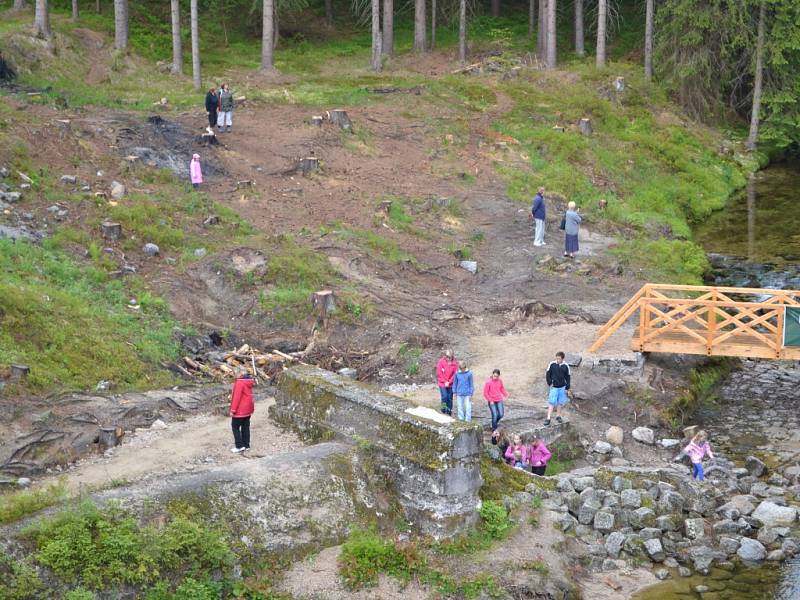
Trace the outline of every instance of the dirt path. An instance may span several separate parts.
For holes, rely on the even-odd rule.
[[[154,427],[139,430],[122,444],[101,456],[95,456],[81,460],[59,477],[65,479],[68,491],[72,493],[116,486],[143,479],[168,476],[176,473],[200,470],[250,458],[287,453],[301,443],[297,437],[276,427],[267,417],[267,408],[275,402],[271,398],[259,403],[251,421],[251,451],[246,454],[234,454],[230,452],[233,440],[228,417],[208,415],[197,415],[182,421],[167,422],[165,428]],[[55,481],[54,477],[43,480],[42,484]]]

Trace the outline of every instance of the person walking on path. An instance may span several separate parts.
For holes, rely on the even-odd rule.
[[[440,392],[441,408],[441,413],[452,416],[453,386],[454,379],[458,369],[458,363],[454,358],[452,349],[446,349],[444,353],[437,363],[436,371],[437,377],[437,383]]]
[[[562,424],[561,409],[569,401],[567,392],[570,388],[571,382],[571,375],[569,366],[564,362],[565,356],[564,352],[560,351],[556,353],[555,360],[549,363],[546,373],[546,381],[549,388],[547,417],[544,422],[545,427],[550,424],[553,411],[555,407],[557,422]]]
[[[230,132],[232,125],[232,113],[234,109],[234,100],[228,84],[224,83],[221,88],[219,95],[219,115],[217,121],[218,128],[220,132],[225,131]]]
[[[537,475],[544,476],[546,471],[547,463],[550,459],[552,455],[541,438],[535,438],[528,453],[528,457],[532,472]]]
[[[203,182],[202,171],[199,154],[195,153],[192,157],[190,164],[190,176],[192,185],[194,189],[198,189]]]
[[[490,378],[486,382],[484,386],[483,393],[484,397],[488,404],[491,415],[491,426],[492,432],[496,430],[500,421],[504,415],[504,401],[508,399],[508,394],[500,377],[500,373],[499,369],[494,369]]]
[[[232,429],[234,437],[234,446],[230,452],[239,453],[250,449],[250,419],[254,411],[254,405],[252,389],[255,381],[249,373],[245,373],[235,380],[231,396],[230,412]]]
[[[692,465],[692,478],[704,482],[704,469],[702,463],[703,459],[707,454],[710,459],[714,458],[708,438],[707,434],[704,430],[700,430],[695,435],[689,444],[684,448],[683,452],[690,457]]]
[[[533,200],[531,210],[531,214],[535,224],[534,243],[533,241],[534,246],[539,247],[546,245],[544,241],[545,223],[545,219],[546,213],[544,195],[545,191],[545,187],[540,187]]]
[[[580,225],[582,219],[578,213],[579,212],[574,201],[568,202],[568,209],[565,215],[565,250],[564,255],[570,258],[574,258],[575,253],[579,251],[579,246],[578,237]]]
[[[468,422],[471,421],[471,398],[474,393],[474,384],[473,375],[466,364],[463,361],[460,366],[460,370],[456,373],[454,383],[454,393],[456,397],[457,407],[457,416],[459,420]]]
[[[215,87],[211,87],[208,92],[205,99],[205,107],[208,114],[208,121],[209,125],[208,129],[209,133],[213,135],[215,125],[216,127],[218,117],[217,115],[219,102],[219,98]]]

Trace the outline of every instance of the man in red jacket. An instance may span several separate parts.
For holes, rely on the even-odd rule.
[[[230,452],[239,453],[250,449],[250,418],[254,411],[254,405],[252,389],[255,381],[249,373],[246,373],[236,379],[232,390],[230,410],[231,422],[235,443]]]

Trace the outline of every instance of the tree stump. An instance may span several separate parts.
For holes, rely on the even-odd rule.
[[[97,442],[100,449],[105,450],[119,445],[121,440],[124,435],[124,430],[119,427],[100,427],[98,431]]]
[[[305,174],[319,169],[320,163],[319,158],[315,157],[307,157],[301,159],[298,165],[298,170]]]
[[[30,372],[30,367],[26,365],[16,364],[10,364],[10,378],[13,380],[22,380],[27,379]]]
[[[311,117],[310,121],[312,125],[316,125],[317,127],[321,127],[324,121],[324,117],[319,115],[316,115]]]
[[[321,290],[314,293],[311,298],[312,307],[317,314],[320,320],[325,321],[328,315],[334,311],[336,307],[334,294],[332,290]]]
[[[210,133],[206,132],[201,135],[196,137],[196,142],[201,145],[208,146],[219,145],[220,143],[215,133]]]
[[[106,221],[101,224],[101,234],[104,239],[114,240],[118,240],[121,236],[122,231],[120,223]]]
[[[379,209],[387,214],[389,214],[391,210],[392,205],[392,201],[390,200],[382,200],[379,205]]]
[[[566,128],[563,126],[556,125],[551,128],[555,131],[557,131],[562,133],[566,131]]]
[[[608,205],[608,201],[605,199],[600,199],[599,202],[599,208],[600,210],[604,210],[606,209]]]
[[[338,125],[342,129],[348,131],[352,130],[352,123],[348,116],[346,111],[341,109],[335,109],[327,112],[327,116],[331,123]]]
[[[579,123],[579,129],[581,134],[588,137],[592,135],[593,131],[592,127],[591,120],[587,118],[582,118]]]

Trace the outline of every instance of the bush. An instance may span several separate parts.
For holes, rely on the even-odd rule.
[[[47,487],[10,493],[0,496],[0,524],[14,522],[55,504],[65,498],[66,492],[64,484],[56,484]]]
[[[489,500],[482,503],[482,505],[479,511],[482,521],[481,526],[492,539],[501,539],[513,528],[513,523],[504,505],[499,502]]]
[[[352,590],[375,584],[380,573],[385,573],[406,581],[424,567],[424,560],[415,546],[400,546],[380,536],[376,532],[353,528],[346,542],[342,545],[339,561],[339,570],[346,586]]]

